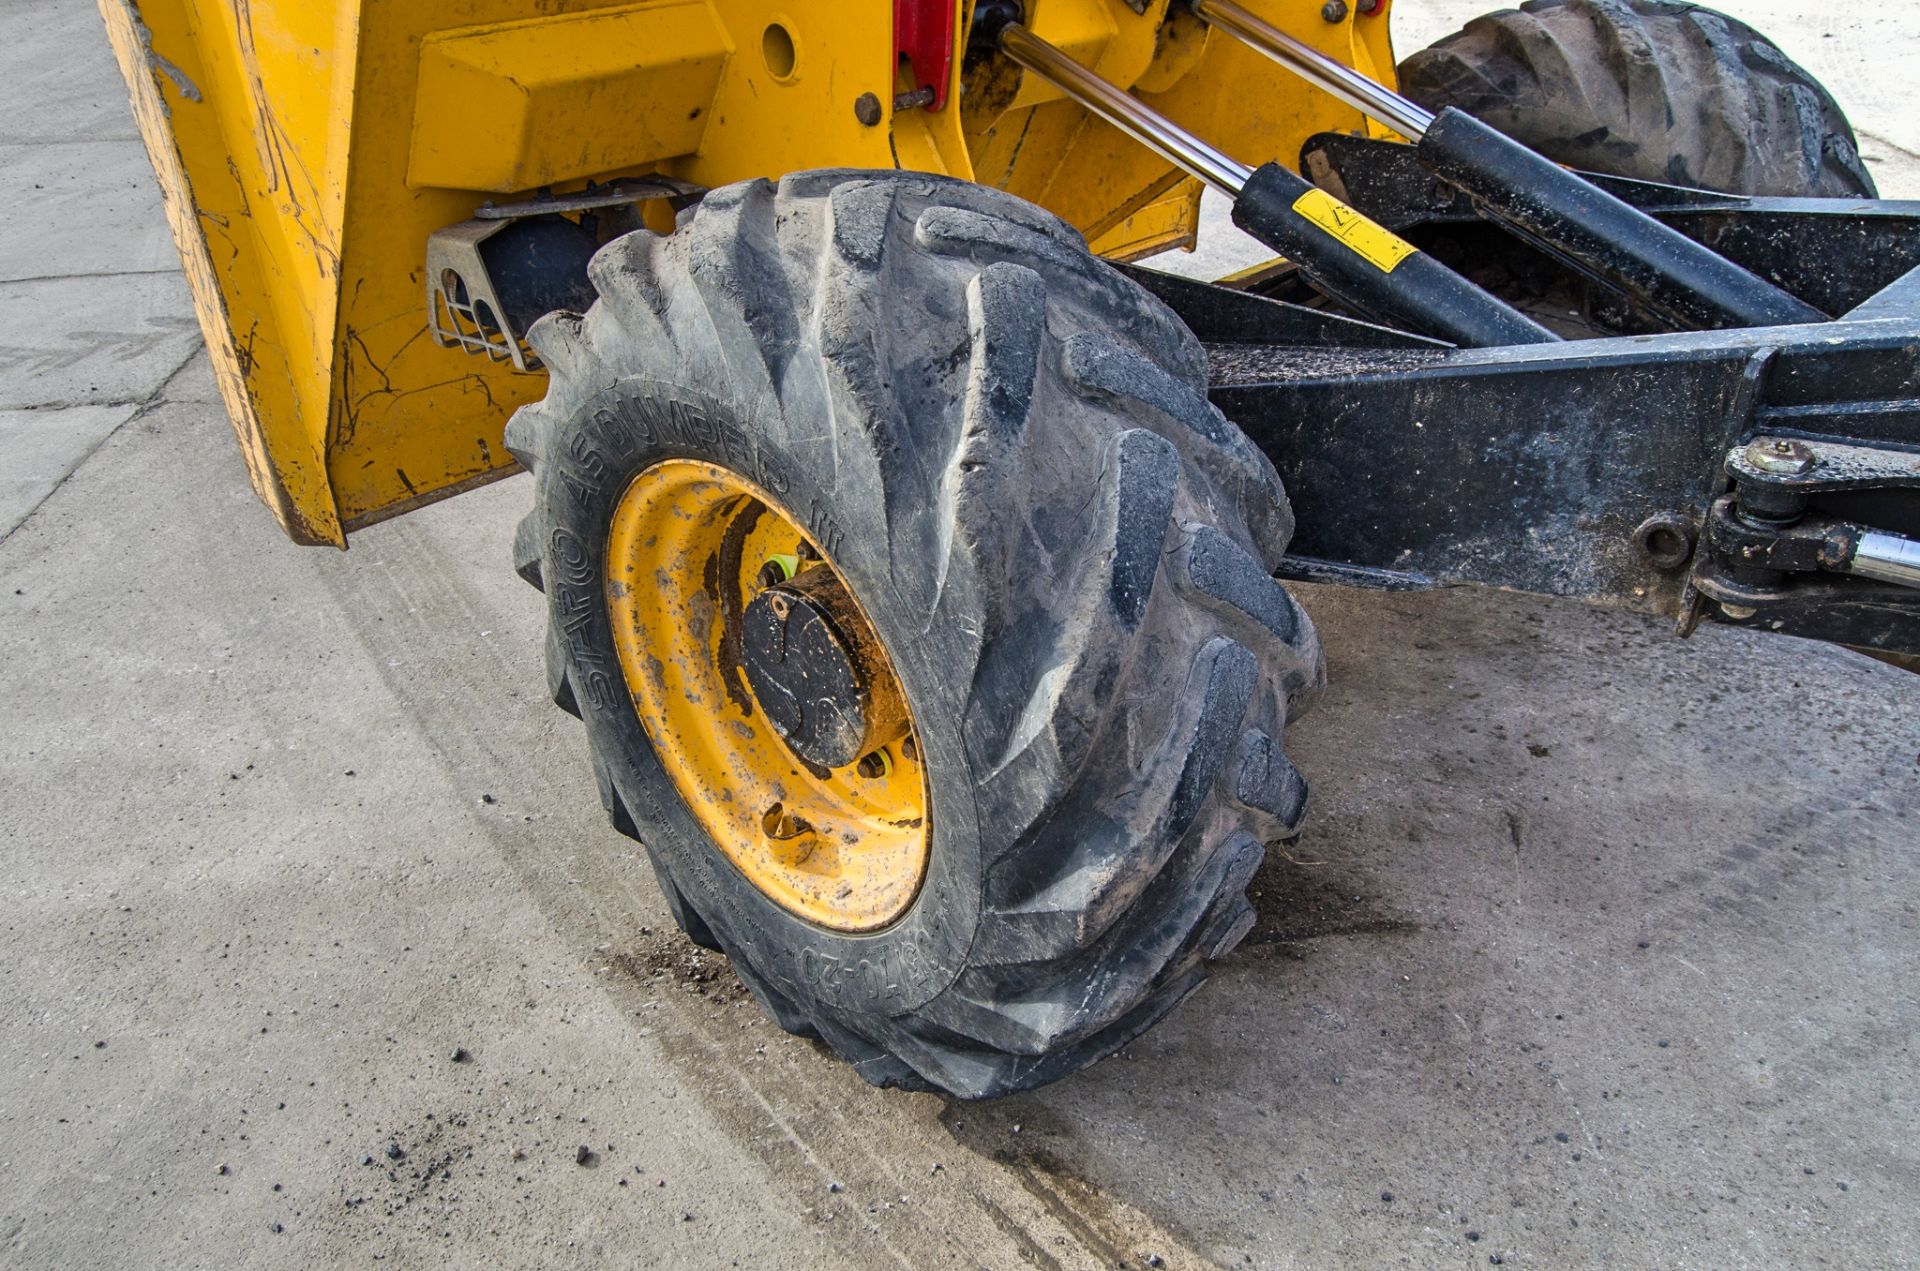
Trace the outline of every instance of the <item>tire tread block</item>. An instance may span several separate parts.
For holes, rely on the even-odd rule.
[[[1532,0],[1474,20],[1459,33],[1407,58],[1400,67],[1402,92],[1432,110],[1455,105],[1560,162],[1587,170],[1747,195],[1873,197],[1876,191],[1846,117],[1827,89],[1751,26],[1699,6],[1668,0]]]

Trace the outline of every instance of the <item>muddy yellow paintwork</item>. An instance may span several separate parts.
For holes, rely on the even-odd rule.
[[[326,419],[329,411],[347,152],[347,130],[331,107],[339,68],[352,66],[356,35],[351,13],[293,4],[270,11],[272,36],[262,41],[246,4],[196,7],[187,0],[152,0],[140,14],[119,3],[103,4],[108,33],[128,78],[134,112],[154,163],[174,238],[193,292],[217,381],[239,437],[255,487],[292,538],[307,544],[344,541],[330,486],[326,431],[302,422]]]
[[[710,463],[671,459],[635,476],[616,507],[608,540],[607,600],[623,672],[654,751],[685,803],[714,843],[758,890],[803,918],[833,930],[865,933],[886,927],[906,911],[920,890],[929,856],[928,794],[911,732],[885,749],[885,772],[868,778],[852,767],[818,771],[800,763],[757,708],[743,674],[726,649],[738,647],[738,615],[759,588],[755,578],[766,561],[808,553],[833,565],[776,500],[742,478]],[[744,536],[736,559],[723,547],[730,531]],[[848,637],[881,648],[871,628]]]
[[[257,490],[295,541],[343,545],[352,530],[514,470],[500,440],[507,415],[544,391],[544,379],[437,346],[426,332],[421,271],[428,234],[470,217],[482,201],[654,170],[705,186],[817,167],[906,168],[981,180],[1045,205],[1081,228],[1097,251],[1122,258],[1191,243],[1198,212],[1198,184],[1017,68],[955,65],[947,110],[893,112],[894,92],[912,86],[892,64],[891,6],[883,0],[335,0],[99,0],[160,184],[218,379]],[[1364,119],[1187,15],[1165,21],[1170,0],[1029,0],[1034,30],[1245,162],[1296,162],[1301,143],[1318,130],[1369,130]],[[1393,75],[1385,10],[1326,23],[1318,0],[1258,0],[1248,5],[1279,26],[1384,81]],[[860,124],[853,103],[869,92],[883,105],[878,125]]]

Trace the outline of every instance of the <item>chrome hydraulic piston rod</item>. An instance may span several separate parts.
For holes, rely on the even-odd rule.
[[[1343,64],[1290,35],[1229,0],[1193,0],[1193,12],[1203,20],[1238,39],[1349,106],[1417,142],[1435,123],[1436,115],[1354,69]]]
[[[1436,115],[1281,30],[1230,0],[1191,0],[1196,16],[1262,53],[1287,70],[1414,141],[1416,157],[1435,175],[1464,192],[1491,218],[1575,268],[1611,286],[1682,328],[1725,328],[1807,324],[1828,321],[1824,313],[1463,112],[1450,108]]]
[[[1018,23],[1008,23],[999,33],[999,48],[1015,62],[1045,79],[1092,112],[1221,193],[1237,199],[1254,170],[1228,156],[1111,83],[1105,81]]]
[[[1380,320],[1474,348],[1555,342],[1556,335],[1276,162],[1250,169],[1076,62],[1017,22],[1007,22],[996,33],[999,49],[1020,66],[1050,82],[1079,104],[1195,177],[1234,199],[1233,218],[1238,226],[1293,262],[1315,285],[1354,308]]]
[[[1852,559],[1847,568],[1853,574],[1914,588],[1920,588],[1920,541],[1877,531],[1869,531],[1861,535]]]

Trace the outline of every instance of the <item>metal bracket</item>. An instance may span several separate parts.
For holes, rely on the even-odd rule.
[[[426,250],[426,294],[430,333],[438,345],[484,356],[494,362],[510,362],[518,372],[541,370],[540,359],[525,342],[524,333],[512,330],[480,252],[480,245],[512,223],[508,218],[469,220],[431,233]]]
[[[542,193],[534,199],[505,204],[484,203],[473,213],[476,219],[493,221],[560,213],[572,213],[659,199],[669,200],[677,209],[705,194],[704,187],[662,176],[648,176],[637,178],[621,178],[601,185],[590,181],[583,190],[562,194]]]
[[[1744,491],[1758,488],[1804,499],[1819,494],[1874,489],[1920,488],[1920,453],[1833,442],[1762,436],[1728,453],[1725,471]]]
[[[1853,444],[1762,435],[1728,453],[1724,467],[1735,491],[1715,501],[1708,520],[1708,552],[1693,580],[1700,592],[1741,618],[1793,601],[1805,575],[1819,573],[1845,574],[1906,588],[1920,588],[1920,542],[1849,520],[1808,511],[1814,498],[1870,491],[1920,490],[1920,453]]]
[[[511,364],[519,372],[539,371],[543,366],[516,325],[487,266],[483,245],[517,221],[628,205],[663,198],[678,211],[704,194],[703,187],[660,176],[621,179],[562,194],[543,192],[534,199],[505,204],[485,203],[475,210],[474,218],[432,233],[426,251],[426,295],[430,332],[437,344]]]
[[[1864,530],[1859,526],[1825,517],[1810,516],[1790,524],[1771,524],[1743,516],[1734,495],[1717,499],[1708,516],[1706,539],[1713,567],[1701,571],[1707,593],[1717,600],[1754,606],[1785,596],[1786,586],[1764,587],[1742,586],[1718,571],[1723,567],[1777,576],[1797,573],[1846,572]]]

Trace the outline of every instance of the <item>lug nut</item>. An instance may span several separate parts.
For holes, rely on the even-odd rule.
[[[1339,23],[1345,20],[1349,12],[1346,0],[1327,0],[1321,11],[1321,15],[1327,23]]]
[[[863,756],[856,765],[857,772],[863,777],[869,779],[878,779],[889,774],[892,766],[890,757],[883,748]]]
[[[799,572],[799,560],[797,556],[775,555],[765,561],[755,577],[756,585],[763,590],[790,580]]]

